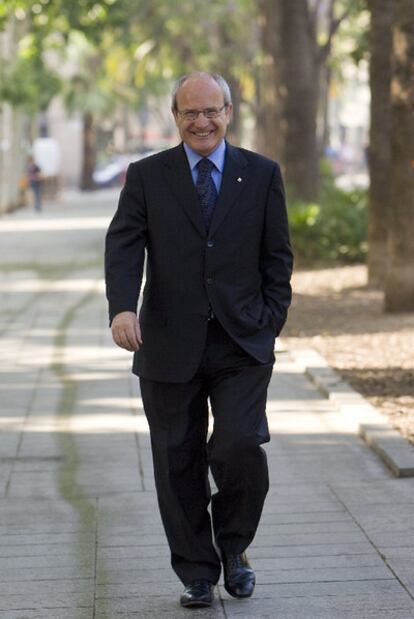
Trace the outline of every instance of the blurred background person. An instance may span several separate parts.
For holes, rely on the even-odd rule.
[[[34,209],[39,212],[42,210],[42,206],[41,185],[42,181],[41,170],[39,166],[36,163],[33,157],[29,155],[27,162],[27,166],[26,170],[27,180],[28,186],[32,192]]]

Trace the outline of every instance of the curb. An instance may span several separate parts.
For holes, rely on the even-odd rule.
[[[330,367],[324,357],[312,349],[301,349],[287,350],[301,367],[306,375],[346,419],[352,431],[358,434],[381,459],[396,477],[414,477],[414,446],[406,439],[389,423],[388,419],[366,400],[362,395],[357,392],[334,370]]]

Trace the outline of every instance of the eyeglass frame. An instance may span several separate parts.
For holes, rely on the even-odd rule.
[[[181,111],[177,109],[176,110],[177,115],[179,115],[181,119],[191,121],[196,121],[201,113],[204,117],[208,119],[214,119],[218,117],[224,109],[228,108],[229,104],[225,103],[221,108],[206,108],[202,110],[183,110]],[[208,116],[209,113],[214,115]],[[186,117],[189,113],[191,115]]]

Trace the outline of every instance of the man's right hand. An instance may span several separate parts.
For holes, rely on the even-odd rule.
[[[131,352],[138,351],[142,343],[141,331],[138,319],[135,313],[130,311],[125,311],[116,315],[113,319],[111,327],[113,340],[118,346]]]

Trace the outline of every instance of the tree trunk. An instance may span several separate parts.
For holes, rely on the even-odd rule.
[[[414,0],[394,0],[395,15],[393,33],[393,68],[391,90],[392,120],[391,188],[391,210],[389,240],[389,266],[387,270],[385,286],[385,310],[391,312],[414,312],[414,158],[414,126],[413,111],[414,95],[413,91],[414,55]]]
[[[319,74],[318,51],[315,32],[312,28],[308,7],[307,0],[292,0],[288,3],[283,0],[266,1],[258,0],[262,23],[262,43],[264,54],[263,71],[260,96],[261,110],[259,121],[263,153],[279,159],[285,172],[285,179],[291,196],[305,200],[312,200],[316,198],[318,190],[318,153],[316,131],[316,124],[319,84]]]
[[[233,112],[231,124],[229,125],[228,136],[229,141],[234,144],[239,146],[241,145],[242,135],[241,107],[242,97],[239,81],[230,74],[227,79],[231,92],[232,96]]]
[[[96,135],[93,116],[91,112],[85,112],[83,118],[83,155],[80,187],[82,191],[95,189],[95,185],[93,179],[93,174],[96,163]]]
[[[324,77],[321,83],[320,102],[320,130],[318,136],[318,147],[319,157],[324,157],[326,150],[330,143],[329,105],[329,102],[332,79],[332,72],[331,67],[327,66],[323,70]]]
[[[387,0],[369,0],[369,6],[371,13],[371,23],[369,39],[370,53],[371,118],[368,161],[370,178],[369,198],[368,245],[368,278],[370,286],[382,288],[384,284],[387,261],[387,232],[389,228],[390,198],[391,150],[391,100],[390,95],[391,73],[392,37],[392,22],[393,4]]]
[[[268,0],[258,0],[261,45],[263,52],[263,60],[260,75],[256,76],[257,109],[256,120],[256,149],[262,154],[272,159],[279,161],[284,169],[282,141],[281,98],[279,90],[281,84],[280,67],[279,60],[281,56],[281,40],[280,36],[281,28],[280,22],[281,16],[279,11],[274,10],[273,3]]]
[[[216,70],[220,74],[224,76],[230,88],[232,99],[233,110],[231,123],[230,123],[227,136],[230,142],[240,147],[242,139],[242,124],[241,113],[242,93],[239,79],[232,73],[233,59],[237,53],[234,36],[229,29],[228,23],[220,22],[216,24],[213,22],[209,35],[210,42],[212,49],[219,49],[220,53],[216,65]]]
[[[327,61],[331,51],[331,43],[327,42],[318,55],[319,67],[318,65],[319,81],[319,116],[317,122],[317,129],[319,125],[319,131],[317,131],[318,149],[319,158],[323,158],[330,143],[329,105],[330,97],[330,92],[332,81],[332,67]],[[334,10],[335,0],[330,0],[325,9],[329,32],[333,27],[335,20]],[[316,8],[313,17],[313,27],[315,31],[315,37],[318,21],[318,11]]]
[[[305,200],[312,200],[316,198],[318,191],[319,172],[318,167],[318,153],[316,133],[316,125],[319,83],[319,77],[316,40],[316,34],[311,35],[307,0],[292,0],[288,3],[282,1],[284,14],[282,34],[282,46],[286,55],[283,64],[286,93],[284,108],[284,118],[286,122],[286,128],[284,144],[284,159],[286,167],[286,183],[294,197]]]

